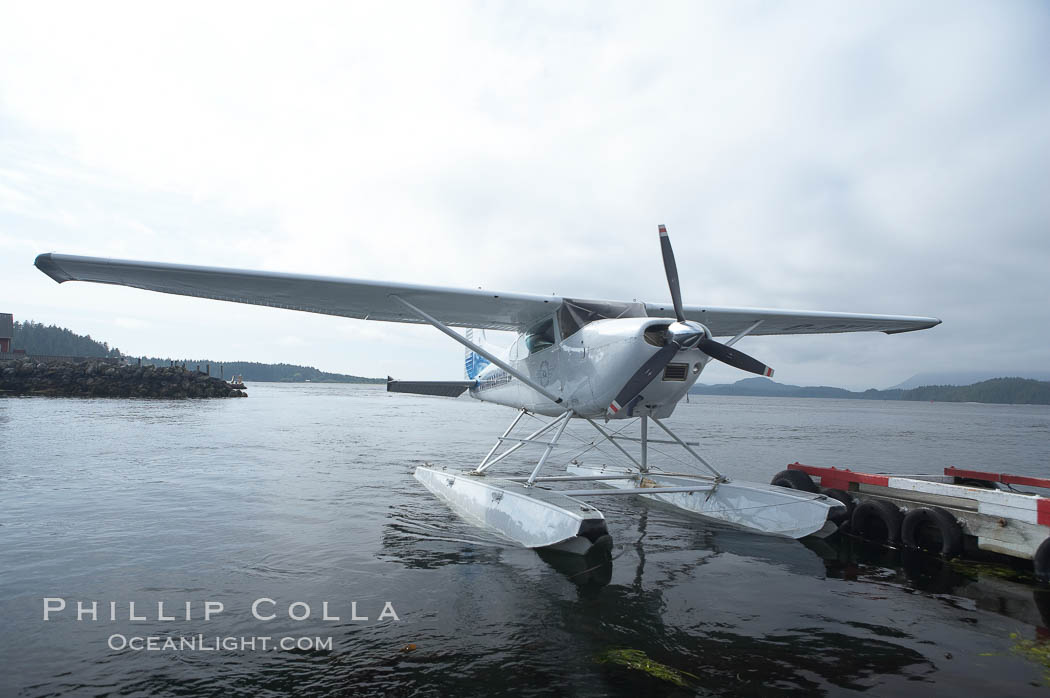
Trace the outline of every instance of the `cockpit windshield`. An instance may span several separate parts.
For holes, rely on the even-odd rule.
[[[593,301],[565,298],[561,307],[558,311],[558,318],[562,339],[568,337],[576,332],[585,325],[597,320],[634,317],[647,317],[643,303],[614,302],[606,301]]]

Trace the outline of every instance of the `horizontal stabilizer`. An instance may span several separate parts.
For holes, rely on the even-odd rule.
[[[410,393],[435,396],[458,397],[469,388],[475,385],[475,381],[399,381],[388,377],[387,384],[387,392],[393,392]]]

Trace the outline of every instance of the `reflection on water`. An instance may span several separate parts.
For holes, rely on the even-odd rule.
[[[859,544],[849,539],[803,542],[757,536],[713,525],[660,504],[623,496],[598,499],[614,541],[612,551],[585,557],[520,549],[465,523],[415,482],[411,472],[424,459],[452,465],[472,464],[509,419],[509,412],[472,402],[387,394],[370,386],[253,386],[251,399],[205,403],[42,399],[0,401],[0,424],[8,453],[0,466],[0,610],[4,621],[0,694],[137,693],[155,695],[409,694],[414,695],[771,695],[864,692],[874,695],[1043,695],[1043,668],[1013,649],[1021,642],[1040,643],[1047,626],[1048,592],[978,569]],[[861,467],[861,462],[820,461],[818,452],[866,455],[876,439],[880,458],[907,470],[916,450],[929,457],[940,439],[955,458],[960,440],[980,458],[982,429],[1010,435],[1012,452],[1040,456],[1046,450],[1044,412],[917,404],[892,406],[806,400],[695,401],[673,417],[683,437],[711,442],[719,462],[762,481],[794,459]],[[105,642],[112,633],[172,635],[197,632],[213,635],[303,635],[333,638],[331,651],[136,653],[110,651]],[[208,622],[39,620],[43,596],[106,600],[223,602],[227,611]],[[339,620],[253,619],[248,608],[259,597],[342,608]],[[612,650],[628,650],[685,679],[679,686],[655,672],[600,660]],[[393,602],[400,621],[377,621],[384,601]],[[1031,442],[1003,423],[1011,413]],[[755,443],[756,424],[773,437]],[[369,621],[351,619],[351,601]]]
[[[829,577],[853,580],[866,580],[879,583],[891,582],[936,596],[949,595],[973,601],[976,607],[1044,629],[1050,626],[1050,590],[1044,585],[1037,585],[1023,562],[1017,565],[976,563],[962,560],[948,560],[924,552],[873,545],[848,536],[837,535],[828,540],[805,538],[801,543],[822,557]]]
[[[582,596],[594,595],[611,581],[613,564],[611,553],[605,549],[593,549],[585,555],[575,555],[561,551],[544,549],[537,551],[538,556],[579,588]]]

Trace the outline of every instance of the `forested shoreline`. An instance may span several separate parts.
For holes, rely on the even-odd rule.
[[[29,320],[24,322],[15,322],[11,348],[25,351],[28,356],[50,357],[123,358],[132,363],[161,367],[176,365],[194,369],[199,365],[202,371],[210,365],[212,376],[230,378],[235,375],[243,376],[244,381],[259,382],[303,382],[384,383],[385,379],[326,372],[313,367],[282,363],[272,364],[238,361],[219,361],[212,359],[199,359],[147,357],[130,356],[121,352],[118,348],[109,346],[107,342],[95,340],[89,335],[80,335],[68,329],[54,325],[46,325]]]

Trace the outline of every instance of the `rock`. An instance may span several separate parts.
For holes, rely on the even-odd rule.
[[[130,366],[116,365],[106,361],[69,362],[65,361],[37,361],[32,359],[0,360],[0,395],[33,395],[99,397],[153,397],[178,398],[245,397],[244,393],[230,389],[224,380],[178,367]]]

